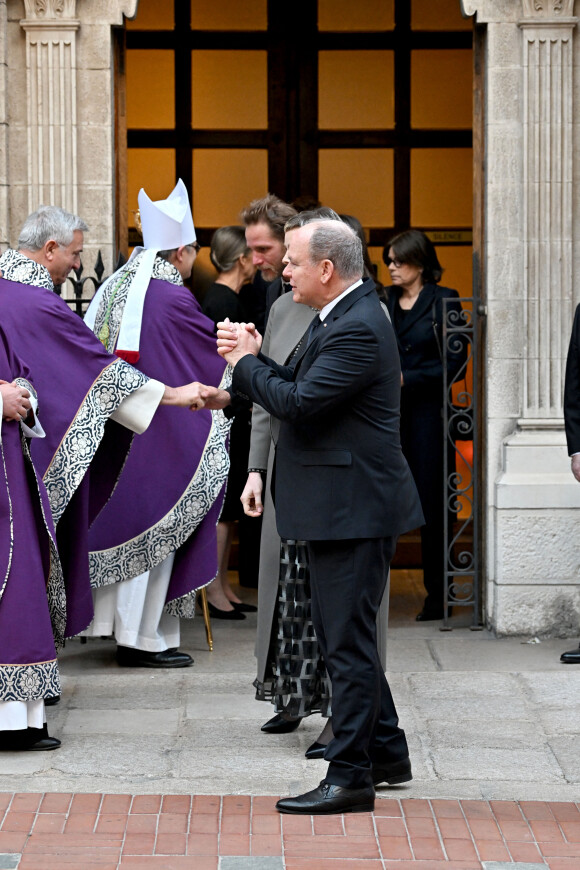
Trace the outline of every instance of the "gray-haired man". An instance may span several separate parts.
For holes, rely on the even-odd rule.
[[[88,228],[85,222],[79,217],[57,206],[42,206],[26,218],[18,240],[18,250],[9,249],[0,258],[0,269],[2,276],[8,280],[45,287],[51,289],[64,283],[71,270],[80,268],[80,255],[83,249],[84,233]]]

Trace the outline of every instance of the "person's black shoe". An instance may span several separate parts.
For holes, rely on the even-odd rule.
[[[53,706],[57,705],[60,702],[61,696],[59,695],[47,698],[44,699],[45,706]]]
[[[227,611],[216,607],[208,601],[208,608],[210,616],[214,619],[233,620],[242,620],[246,618],[244,613],[239,610],[235,609],[235,604],[233,610]]]
[[[561,655],[560,660],[562,663],[573,664],[580,664],[580,647],[566,652]]]
[[[27,746],[22,747],[21,751],[48,751],[56,749],[61,746],[61,742],[59,739],[48,736],[40,739],[37,741]]]
[[[279,714],[277,714],[261,726],[261,731],[267,733],[280,734],[294,732],[299,726],[301,721],[301,717],[293,719],[288,719]]]
[[[284,813],[313,815],[361,812],[370,812],[374,811],[375,797],[374,788],[349,789],[329,783],[323,780],[317,788],[311,791],[293,798],[285,798],[278,801],[275,808],[280,812]]]
[[[46,722],[42,728],[30,728],[14,731],[4,730],[0,732],[0,750],[17,752],[24,751],[47,751],[56,749],[61,746],[61,741],[48,735]]]
[[[315,741],[309,746],[305,752],[305,757],[310,760],[315,759],[320,759],[324,758],[324,755],[327,748],[327,745]]]
[[[257,612],[258,609],[257,606],[248,603],[242,602],[230,602],[234,608],[236,610],[241,613],[252,613]]]
[[[129,667],[166,668],[178,668],[191,666],[194,662],[191,656],[176,649],[172,648],[159,652],[149,652],[142,650],[120,646],[117,646],[116,654],[116,658],[119,665]]]
[[[391,785],[398,785],[412,780],[412,772],[410,758],[406,758],[395,762],[374,762],[372,766],[372,772],[373,784],[376,786],[384,784]]]

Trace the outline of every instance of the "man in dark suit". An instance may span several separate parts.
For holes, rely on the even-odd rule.
[[[264,327],[267,321],[271,305],[289,289],[282,280],[283,260],[285,251],[284,240],[284,228],[287,221],[296,214],[296,210],[273,194],[268,193],[265,197],[252,201],[240,214],[246,229],[246,242],[252,253],[253,265],[257,267],[264,281],[270,282],[265,292],[265,306]]]
[[[220,351],[234,367],[233,388],[236,395],[254,400],[282,422],[276,451],[275,498],[278,531],[283,538],[307,540],[309,553],[313,621],[332,682],[334,738],[325,754],[330,767],[319,787],[301,796],[279,800],[276,808],[287,813],[331,813],[371,811],[374,807],[374,785],[404,783],[412,778],[407,744],[377,652],[375,621],[397,535],[423,523],[418,495],[399,443],[400,368],[397,347],[391,324],[384,315],[372,279],[363,280],[362,243],[346,224],[299,215],[287,222],[284,279],[290,283],[295,300],[318,309],[302,349],[287,368],[259,355],[260,339],[250,327],[224,324],[218,334]]]
[[[571,470],[576,480],[580,482],[580,304],[576,309],[567,359],[565,379],[564,400],[564,415],[568,452],[571,459]],[[563,653],[560,659],[561,663],[580,664],[580,647]]]

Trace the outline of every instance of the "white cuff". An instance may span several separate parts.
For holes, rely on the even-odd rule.
[[[118,407],[109,417],[137,434],[142,434],[148,427],[160,403],[165,391],[165,385],[152,378],[124,399]]]

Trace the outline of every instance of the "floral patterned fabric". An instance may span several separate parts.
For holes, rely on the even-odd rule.
[[[12,249],[8,249],[5,253],[0,256],[0,269],[3,278],[7,280],[28,285],[42,287],[49,290],[53,290],[54,286],[50,275],[47,269],[43,266],[31,260],[27,257],[16,250]]]

